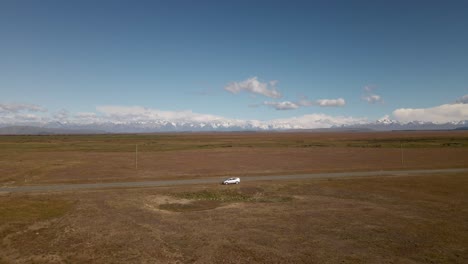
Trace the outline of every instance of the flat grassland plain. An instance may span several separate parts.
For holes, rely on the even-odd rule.
[[[223,186],[218,184],[148,188],[111,189],[46,193],[0,193],[0,263],[297,263],[468,263],[468,173],[453,174],[427,174],[423,176],[399,176],[246,182],[233,186]],[[468,168],[468,131],[448,131],[444,132],[320,133],[192,133],[170,134],[61,136],[0,136],[0,186],[38,185],[204,178],[213,177],[296,174],[323,172],[463,168]],[[134,154],[138,144],[138,164]]]

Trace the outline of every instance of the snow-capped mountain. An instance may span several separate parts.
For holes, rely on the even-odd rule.
[[[30,134],[45,133],[55,134],[64,133],[70,133],[70,131],[84,132],[109,133],[140,133],[163,132],[191,132],[214,131],[280,131],[321,129],[321,131],[325,130],[367,130],[380,131],[403,130],[450,130],[468,127],[468,120],[441,124],[426,122],[415,121],[406,123],[402,123],[388,118],[383,118],[370,123],[363,120],[341,120],[339,121],[327,119],[326,117],[315,116],[313,117],[295,119],[293,123],[288,119],[280,120],[261,121],[255,120],[215,120],[207,121],[185,120],[178,120],[172,121],[161,119],[149,121],[117,122],[112,122],[108,121],[104,122],[80,123],[76,122],[57,122],[17,124],[4,124],[0,125],[0,134],[27,134],[30,130]]]
[[[461,121],[457,122],[437,123],[430,122],[414,121],[405,123],[394,120],[389,119],[380,119],[376,121],[365,124],[349,126],[355,128],[365,128],[377,131],[403,130],[449,130],[466,127],[468,126],[468,120]]]

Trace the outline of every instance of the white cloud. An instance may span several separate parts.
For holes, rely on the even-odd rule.
[[[236,94],[242,91],[246,91],[254,94],[258,94],[266,96],[272,98],[278,98],[282,97],[281,93],[276,88],[277,81],[264,82],[260,82],[257,77],[253,77],[240,82],[232,82],[225,86],[224,89],[234,94]]]
[[[8,113],[4,114],[0,114],[0,124],[8,124],[12,125],[17,124],[29,124],[36,123],[47,122],[50,120],[46,115],[45,117],[37,114],[29,113]]]
[[[68,111],[64,109],[62,109],[57,112],[54,113],[53,116],[54,119],[60,122],[67,122],[69,119],[70,115]]]
[[[295,102],[288,101],[278,102],[264,102],[263,104],[274,108],[277,110],[288,110],[297,109],[300,107],[308,107],[312,106],[327,107],[340,107],[345,105],[346,103],[344,99],[343,98],[333,99],[321,99],[314,101],[309,100],[305,97],[304,97],[299,100]]]
[[[368,93],[372,93],[377,87],[373,85],[366,85],[363,89],[364,91]]]
[[[11,125],[16,124],[29,125],[47,124],[53,122],[58,122],[78,125],[97,124],[136,124],[171,123],[177,126],[183,125],[215,128],[220,127],[227,129],[235,127],[243,127],[249,129],[303,129],[324,128],[336,126],[362,124],[368,122],[368,118],[361,118],[342,116],[332,116],[318,113],[289,118],[266,120],[266,121],[233,119],[215,115],[196,113],[190,110],[178,111],[167,111],[139,106],[115,106],[110,105],[98,106],[94,112],[85,112],[71,113],[64,109],[52,113],[46,112],[44,107],[31,104],[0,104],[0,125]],[[468,120],[468,95],[464,95],[455,102],[427,108],[402,108],[394,110],[390,116],[386,116],[378,121],[385,122],[395,120],[404,123],[415,121],[429,122],[441,124],[449,122],[456,122]],[[250,107],[255,107],[263,105],[279,110],[289,110],[309,106],[342,106],[346,103],[343,98],[333,99],[322,99],[313,101],[303,98],[297,101],[285,101],[275,102],[267,101]]]
[[[96,109],[103,114],[103,118],[115,122],[148,122],[156,120],[181,121],[188,121],[207,122],[221,120],[224,118],[214,115],[193,113],[191,110],[179,111],[163,111],[156,109],[147,108],[139,106],[100,106]]]
[[[258,94],[266,96],[272,98],[281,98],[282,94],[276,89],[276,84],[279,82],[275,80],[268,82],[260,82],[257,77],[253,77],[240,82],[232,82],[225,86],[224,89],[234,94],[236,94],[242,91],[246,91],[253,94]],[[343,98],[333,99],[321,99],[314,101],[309,101],[306,97],[302,97],[299,101],[287,101],[277,102],[267,101],[262,104],[279,110],[286,110],[297,109],[300,107],[316,106],[325,107],[337,107],[344,106],[346,103]],[[365,90],[371,91],[369,87],[366,87]],[[253,105],[249,105],[251,106],[257,107],[258,103]]]
[[[368,94],[370,95],[366,95],[361,98],[369,103],[382,103],[383,101],[383,100],[380,95],[374,94]]]
[[[364,92],[364,93],[361,98],[363,99],[361,100],[367,101],[367,102],[372,104],[379,103],[384,103],[384,101],[382,97],[374,92],[377,88],[376,86],[368,85],[363,88]]]
[[[281,119],[276,119],[267,122],[274,128],[299,129],[329,128],[333,126],[351,125],[367,123],[369,119],[365,118],[358,118],[342,116],[331,116],[323,114],[311,114],[297,117]]]
[[[462,98],[457,99],[455,103],[468,104],[468,94],[461,97]]]
[[[275,108],[277,110],[290,110],[299,108],[299,105],[293,102],[288,101],[278,102],[269,102],[265,101],[264,104],[265,105]]]
[[[308,100],[307,97],[304,96],[300,98],[296,103],[298,105],[302,107],[307,107],[312,106],[316,103],[315,102]]]
[[[10,103],[0,103],[0,113],[15,113],[23,111],[36,112],[45,112],[48,110],[43,107],[38,105],[30,104]]]
[[[86,124],[97,123],[101,120],[99,116],[95,113],[91,112],[79,112],[75,114],[72,116],[73,120],[72,122],[82,124]]]
[[[138,106],[98,106],[95,112],[88,112],[70,113],[64,110],[46,115],[27,113],[9,113],[0,115],[0,125],[12,125],[16,124],[27,125],[46,125],[49,123],[59,122],[71,125],[81,125],[98,124],[109,125],[113,124],[117,125],[122,124],[143,124],[152,127],[152,124],[158,124],[171,123],[176,126],[201,127],[232,129],[238,128],[253,129],[310,129],[355,124],[365,122],[367,118],[360,118],[337,116],[331,116],[323,114],[312,114],[296,117],[268,120],[267,121],[232,119],[214,115],[195,113],[189,110],[183,111],[166,111]],[[270,105],[281,109],[299,107],[294,102],[278,102]]]
[[[189,111],[165,111],[137,106],[130,107],[120,106],[101,106],[96,109],[103,114],[102,120],[110,121],[115,123],[124,122],[150,122],[160,120],[164,120],[170,122],[188,123],[193,122],[202,122],[208,124],[219,123],[231,126],[247,126],[264,129],[302,129],[325,128],[335,126],[358,124],[368,122],[367,118],[359,118],[340,116],[333,116],[322,114],[312,114],[296,117],[262,121],[256,120],[247,120],[231,119],[219,116],[196,113]],[[271,105],[285,108],[292,107],[293,103],[289,102],[280,102],[278,105],[272,104]],[[273,102],[264,102],[266,103],[275,103]]]
[[[74,117],[79,118],[95,118],[97,117],[96,113],[92,112],[79,112],[75,114]]]
[[[28,123],[43,122],[49,118],[43,114],[48,111],[47,109],[41,106],[33,104],[15,103],[0,103],[0,124],[15,124],[19,122]]]
[[[309,100],[305,97],[303,97],[295,103],[298,104],[296,105],[308,107],[309,106],[331,107],[340,107],[345,105],[347,103],[346,102],[343,98],[331,99],[320,99],[313,101]]]
[[[316,101],[319,106],[326,107],[335,107],[344,106],[346,103],[344,99],[343,98],[340,98],[336,99],[321,99]]]
[[[403,108],[393,111],[393,117],[397,120],[401,122],[405,122],[418,121],[438,123],[457,122],[461,121],[468,120],[468,104],[460,103],[455,104],[446,104],[430,108],[422,108],[418,109],[408,108]]]

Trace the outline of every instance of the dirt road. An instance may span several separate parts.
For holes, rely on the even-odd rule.
[[[110,188],[124,188],[147,187],[172,186],[179,185],[210,184],[220,183],[221,179],[217,178],[204,178],[200,179],[174,180],[149,181],[135,182],[120,182],[102,183],[80,184],[68,184],[24,186],[16,186],[0,187],[0,193],[14,193],[37,192],[70,191],[68,190],[84,190]],[[459,173],[468,172],[468,168],[461,168],[457,169],[418,170],[383,171],[350,172],[330,173],[303,174],[301,175],[284,175],[262,176],[245,176],[241,178],[241,182],[248,181],[260,181],[283,180],[309,179],[330,178],[381,176],[392,176],[415,175],[450,173]]]

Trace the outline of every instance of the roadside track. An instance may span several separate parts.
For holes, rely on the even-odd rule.
[[[220,178],[211,178],[176,180],[144,181],[138,182],[120,182],[100,183],[78,184],[35,185],[0,187],[0,194],[11,193],[44,192],[53,192],[79,190],[105,189],[108,188],[126,188],[149,187],[175,186],[182,185],[213,184],[221,182]],[[326,173],[303,174],[297,175],[283,175],[261,176],[241,176],[241,182],[260,181],[285,180],[332,178],[361,177],[382,176],[413,176],[429,174],[448,174],[468,172],[468,168],[459,168],[457,169],[443,169],[421,170],[378,171],[352,172]]]

